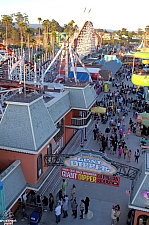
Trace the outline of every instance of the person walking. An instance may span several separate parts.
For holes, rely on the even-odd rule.
[[[117,222],[118,224],[119,220],[121,214],[121,210],[119,205],[116,205],[115,207],[116,213],[115,213]]]
[[[120,159],[123,152],[122,146],[120,146],[118,152],[118,158]]]
[[[74,219],[77,218],[77,209],[78,205],[76,201],[76,199],[74,199],[71,203],[71,207],[73,214],[72,214],[74,217]]]
[[[127,133],[127,140],[130,135],[130,131],[131,133],[130,128],[128,128],[126,135]]]
[[[75,196],[76,187],[73,183],[71,190],[71,200],[70,201],[74,200]]]
[[[26,210],[26,206],[23,202],[22,204],[22,220],[23,222],[25,218],[27,218]]]
[[[47,211],[48,203],[48,198],[45,196],[44,196],[42,201],[43,205],[43,210],[46,211]]]
[[[123,136],[123,130],[121,129],[119,130],[119,134],[120,140],[121,140]]]
[[[138,148],[135,152],[134,158],[135,156],[135,162],[139,163],[138,162],[138,160],[140,156],[140,154],[139,150]]]
[[[85,206],[84,204],[84,200],[82,199],[80,203],[80,219],[83,219],[83,214]]]
[[[130,162],[131,160],[132,151],[130,149],[127,154],[127,161]]]
[[[128,152],[127,146],[124,146],[123,150],[124,158],[125,159]]]
[[[96,140],[97,134],[97,128],[94,127],[93,132],[94,140]]]
[[[61,210],[61,206],[59,202],[58,202],[56,207],[55,210],[56,221],[57,225],[59,221],[60,223]]]
[[[111,225],[116,225],[117,221],[116,212],[115,206],[113,206],[111,212]]]
[[[64,197],[63,202],[63,217],[61,218],[66,218],[68,215],[67,210],[68,212],[68,203]]]
[[[62,182],[62,192],[63,196],[66,195],[66,191],[67,183],[65,179],[63,179]]]
[[[86,197],[85,202],[84,200],[85,208],[85,214],[89,213],[88,212],[88,209],[90,200],[89,197]]]
[[[49,195],[49,209],[51,213],[53,210],[54,200],[54,198],[51,192]]]

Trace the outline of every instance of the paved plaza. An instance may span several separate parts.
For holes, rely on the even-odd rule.
[[[131,180],[121,177],[120,180],[120,187],[115,187],[107,186],[99,184],[94,184],[80,181],[72,180],[67,180],[67,193],[70,199],[70,191],[73,184],[77,185],[76,186],[76,197],[78,205],[78,215],[76,219],[73,218],[70,206],[70,201],[69,203],[68,218],[61,218],[61,222],[59,224],[63,225],[76,224],[82,224],[88,225],[92,224],[97,225],[111,225],[111,210],[113,205],[119,204],[121,208],[120,225],[126,225],[128,210],[128,202],[129,198],[126,194],[126,190],[130,190]],[[122,163],[128,164],[135,167],[139,167],[144,159],[145,155],[141,153],[138,165],[134,160],[134,153],[136,149],[140,147],[139,143],[140,137],[138,137],[133,133],[131,133],[129,139],[125,139],[128,149],[132,149],[132,156],[130,164],[127,161],[127,159],[124,159],[123,156],[119,159],[117,154],[111,155],[109,150],[106,150],[107,156],[113,160]],[[49,193],[52,192],[55,198],[58,191],[61,187],[62,183],[62,179],[60,176],[60,167],[55,167],[51,175],[45,183],[39,193],[43,195],[49,196]],[[87,129],[87,141],[85,141],[83,149],[94,150],[99,151],[100,147],[98,142],[95,140],[93,140],[93,129],[96,121],[92,119],[91,123]],[[81,138],[81,131],[78,131],[64,149],[64,153],[68,153],[73,154],[81,150],[80,144]],[[84,217],[84,219],[80,220],[80,212],[79,207],[81,199],[85,199],[87,196],[90,198],[90,202],[89,211],[88,215]],[[51,225],[56,224],[54,212],[50,214],[49,210],[43,213],[42,218],[39,224],[42,225]],[[15,224],[23,225],[28,223],[27,220],[21,221],[20,213],[16,214],[17,221]],[[126,123],[126,131],[129,126],[129,119],[133,115],[132,110],[125,119]],[[99,129],[101,131],[104,133],[105,129],[108,125],[108,121],[107,124],[100,124]],[[103,92],[98,96],[98,101],[103,97],[104,93]],[[26,211],[30,213],[32,209]],[[130,85],[130,81],[125,83],[129,83]],[[111,89],[114,90],[113,86]]]

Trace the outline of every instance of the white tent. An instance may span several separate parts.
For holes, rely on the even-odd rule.
[[[93,68],[87,67],[87,69],[89,72],[90,73],[97,73],[102,69],[98,68]],[[86,70],[82,67],[76,67],[76,72],[86,73]],[[71,71],[73,71],[73,69],[71,66]]]

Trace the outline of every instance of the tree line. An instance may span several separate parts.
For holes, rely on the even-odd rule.
[[[72,36],[77,29],[78,31],[78,27],[72,19],[68,24],[64,24],[64,26],[60,26],[60,25],[57,21],[53,19],[51,21],[48,19],[44,20],[43,21],[41,17],[37,18],[38,23],[38,27],[37,29],[29,27],[29,19],[27,14],[25,13],[18,12],[13,14],[7,15],[1,15],[0,26],[0,41],[1,43],[4,39],[6,44],[8,47],[10,43],[14,46],[23,48],[23,46],[27,46],[29,47],[30,45],[35,46],[39,45],[41,40],[43,40],[43,36],[46,43],[46,46],[44,46],[47,50],[48,46],[50,49],[49,39],[49,35],[52,35],[52,43],[56,43],[56,33],[59,32],[64,32],[67,36]],[[113,38],[114,40],[114,35],[116,34],[120,35],[119,36],[121,40],[124,34],[130,41],[132,39],[133,35],[138,35],[141,39],[144,33],[143,29],[139,28],[137,32],[133,31],[129,32],[126,28],[122,28],[121,30],[111,32],[111,42]],[[145,26],[145,32],[149,33],[149,26]],[[100,29],[96,29],[97,32],[102,32],[100,31],[106,32],[106,30]]]
[[[44,20],[43,21],[41,17],[37,18],[38,23],[38,27],[37,29],[29,27],[29,19],[27,14],[25,13],[18,12],[13,14],[7,15],[1,15],[0,26],[0,41],[1,43],[4,39],[6,44],[6,45],[13,44],[13,46],[19,47],[23,48],[23,45],[31,45],[29,44],[36,45],[43,37],[41,36],[45,35],[48,43],[49,35],[50,34],[52,34],[54,40],[57,32],[63,32],[70,36],[74,34],[74,33],[78,28],[77,24],[75,24],[74,20],[71,20],[68,24],[64,24],[64,26],[60,26],[60,25],[57,21],[53,19],[51,21],[48,19]]]

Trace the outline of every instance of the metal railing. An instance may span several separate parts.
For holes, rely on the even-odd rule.
[[[83,118],[83,117],[72,118],[71,121],[71,125],[74,126],[86,126],[90,120],[92,115],[91,112],[87,115],[88,116]]]

